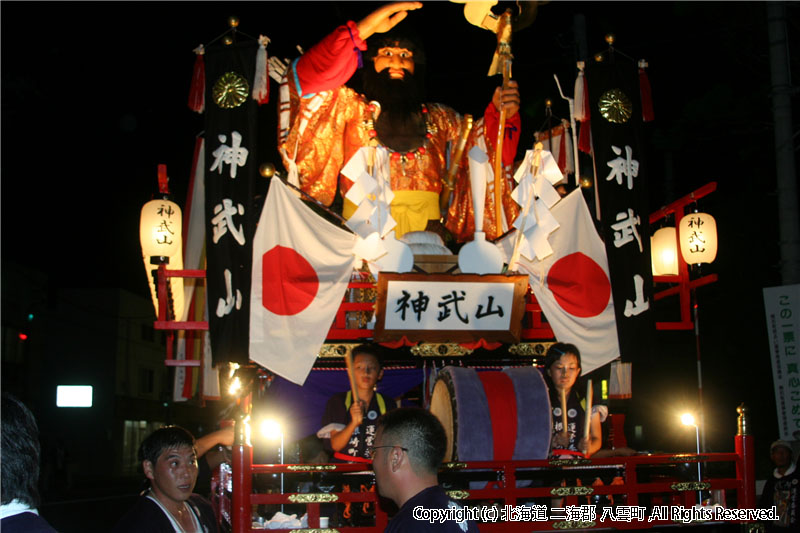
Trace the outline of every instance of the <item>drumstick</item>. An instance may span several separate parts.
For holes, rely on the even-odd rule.
[[[345,356],[346,367],[349,380],[352,392],[353,402],[357,402],[359,401],[357,388],[356,387],[353,366],[351,358],[351,354],[347,353]]]
[[[593,389],[592,380],[587,380],[586,401],[585,423],[584,432],[584,438],[588,441],[590,433],[590,429],[592,412],[592,405]]]
[[[563,388],[560,391],[560,399],[562,414],[562,420],[563,426],[562,433],[564,436],[568,436],[567,427],[567,423],[568,419],[567,414],[567,405],[566,392]]]

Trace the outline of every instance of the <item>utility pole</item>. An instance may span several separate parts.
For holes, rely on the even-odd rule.
[[[786,17],[786,6],[784,2],[766,2],[771,76],[771,96],[774,125],[777,191],[781,277],[783,285],[800,283],[800,219],[798,215],[798,197],[792,125],[792,109],[791,96],[799,90],[791,85]]]

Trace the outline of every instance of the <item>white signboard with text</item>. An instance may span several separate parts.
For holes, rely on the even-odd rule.
[[[437,342],[459,342],[479,339],[494,340],[506,339],[506,342],[518,342],[527,284],[527,276],[486,275],[482,276],[469,274],[432,276],[428,275],[380,273],[378,289],[378,321],[376,325],[376,339],[382,341],[406,336],[410,341]]]
[[[794,433],[800,431],[800,348],[800,284],[763,289],[773,376],[780,439],[788,441],[795,440]]]

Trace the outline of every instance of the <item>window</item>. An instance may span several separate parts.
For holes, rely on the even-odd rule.
[[[150,342],[154,342],[155,340],[154,328],[149,324],[141,324],[141,336],[142,340]]]
[[[151,422],[143,420],[124,420],[124,427],[123,442],[122,475],[135,475],[142,474],[141,464],[138,458],[138,450],[141,442],[151,433],[164,425],[160,422]]]
[[[139,374],[138,387],[140,395],[152,395],[154,391],[154,387],[155,373],[153,369],[149,368],[139,367]]]

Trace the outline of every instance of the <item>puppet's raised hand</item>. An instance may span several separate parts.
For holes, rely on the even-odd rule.
[[[376,33],[383,33],[390,30],[406,17],[408,11],[418,9],[422,7],[422,2],[398,2],[387,4],[378,9],[357,23],[360,38],[364,40]]]

